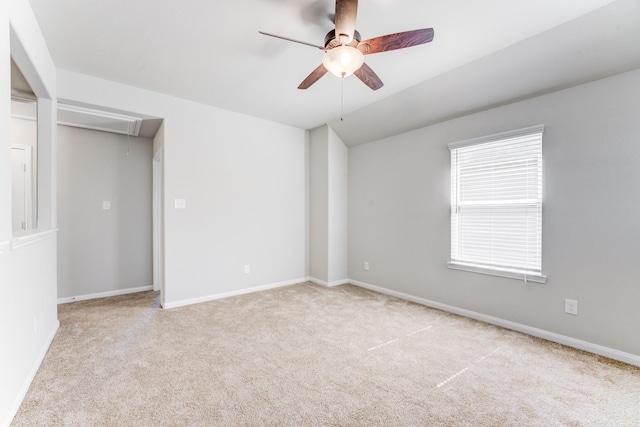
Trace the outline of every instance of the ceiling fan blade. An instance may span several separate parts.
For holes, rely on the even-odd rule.
[[[384,86],[383,82],[380,79],[374,71],[364,62],[361,68],[354,72],[354,75],[357,77],[370,88],[373,90],[377,90]]]
[[[336,0],[335,21],[335,30],[336,37],[340,42],[342,44],[347,44],[351,42],[355,32],[357,12],[358,0]]]
[[[317,81],[328,72],[328,71],[323,64],[321,64],[298,86],[298,89],[306,89],[308,88]]]
[[[285,40],[317,48],[324,51],[326,49],[322,46],[316,45],[314,44],[285,37],[265,32],[261,31],[257,31],[261,34],[268,36]]]
[[[370,54],[388,51],[395,50],[427,43],[432,41],[434,36],[434,32],[433,28],[427,28],[425,29],[421,29],[386,35],[362,41],[358,44],[357,48],[365,55]]]

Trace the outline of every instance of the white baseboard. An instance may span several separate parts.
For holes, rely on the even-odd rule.
[[[76,296],[59,298],[57,301],[58,304],[62,304],[80,301],[114,296],[140,292],[149,291],[153,290],[153,286],[144,286],[140,287],[132,288],[96,293],[92,294],[87,294]]]
[[[13,403],[5,421],[0,425],[8,427],[17,413],[29,389],[32,382],[35,377],[59,328],[60,324],[57,319],[54,325],[38,355],[23,384]]]
[[[316,284],[327,287],[333,287],[350,283],[349,279],[345,279],[337,281],[329,282],[323,281],[319,279],[313,277],[309,277],[308,280]]]
[[[357,286],[400,298],[420,304],[484,322],[527,334],[533,336],[606,357],[619,361],[640,367],[640,356],[570,337],[499,318],[433,301],[400,292],[354,280],[348,282]]]
[[[170,302],[165,302],[163,306],[164,309],[169,309],[199,303],[220,299],[266,290],[287,286],[304,282],[309,280],[308,276],[301,278],[265,285],[244,289],[203,296],[201,297],[187,299]]]

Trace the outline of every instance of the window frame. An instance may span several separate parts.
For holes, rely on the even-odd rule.
[[[450,162],[451,174],[451,196],[450,203],[452,208],[450,227],[451,234],[450,245],[450,258],[446,266],[451,269],[466,271],[502,277],[519,279],[526,282],[546,283],[547,277],[542,272],[542,208],[543,202],[541,194],[539,201],[535,203],[535,207],[539,209],[540,232],[539,243],[540,270],[530,270],[477,264],[469,260],[454,259],[453,255],[454,251],[454,214],[453,210],[458,208],[457,181],[459,170],[452,153]],[[544,125],[537,125],[528,127],[447,144],[451,153],[460,148],[498,142],[510,139],[540,134],[540,150],[542,150],[542,136],[544,132]],[[539,179],[542,187],[543,173],[541,163]],[[509,206],[509,203],[499,204],[495,206]]]

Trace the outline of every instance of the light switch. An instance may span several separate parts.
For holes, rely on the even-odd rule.
[[[174,199],[174,203],[175,209],[186,209],[186,200],[184,199]]]
[[[105,200],[102,202],[102,206],[103,210],[110,210],[110,202],[109,200]]]

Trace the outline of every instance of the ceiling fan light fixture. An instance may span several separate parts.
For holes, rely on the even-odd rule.
[[[364,62],[364,55],[357,49],[355,47],[343,45],[331,49],[325,53],[323,60],[323,64],[328,71],[338,77],[346,77],[351,75],[356,71],[361,68]]]

